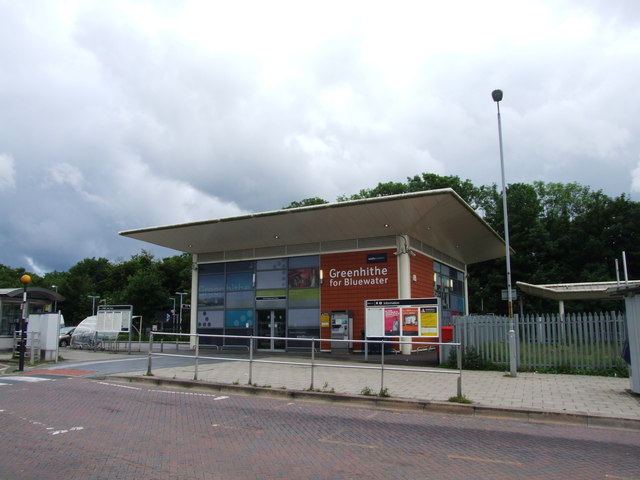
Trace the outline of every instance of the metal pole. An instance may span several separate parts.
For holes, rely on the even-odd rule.
[[[89,296],[87,297],[92,299],[92,315],[96,315],[95,309],[95,305],[96,299],[100,298],[100,296],[92,295],[87,295]]]
[[[57,298],[58,286],[56,285],[51,285],[51,288],[54,288],[56,293],[56,296],[54,300],[54,312],[57,312]]]
[[[314,387],[314,373],[315,353],[315,339],[312,339],[311,342],[311,378],[310,391],[313,391]]]
[[[173,297],[169,297],[172,301],[173,307],[171,311],[171,323],[175,331],[176,316],[175,313],[175,305],[176,299]]]
[[[24,359],[26,347],[26,338],[27,318],[27,285],[30,283],[31,279],[29,275],[24,275],[21,277],[21,281],[24,287],[23,294],[22,308],[20,324],[20,341],[19,364],[19,371],[24,371]]]
[[[254,340],[253,342],[254,337],[252,336],[250,337],[249,356],[249,377],[248,384],[251,385],[252,383],[252,375],[253,355],[253,350]]]
[[[504,160],[501,121],[501,117],[499,105],[504,93],[500,90],[493,90],[492,97],[497,106],[497,114],[499,141],[499,147],[501,168],[502,188],[503,211],[506,258],[507,290],[509,324],[509,330],[510,348],[513,347],[511,340],[512,334],[515,341],[515,335],[513,319],[513,299],[512,292],[510,252],[509,230],[508,219],[507,196],[507,191],[505,177]],[[516,365],[510,365],[510,373],[512,377],[516,377]],[[511,352],[510,359],[512,363],[515,359],[515,352]]]
[[[380,392],[382,393],[384,389],[384,352],[386,344],[385,345],[384,340],[381,344],[381,385]]]
[[[153,339],[153,332],[150,332],[149,338],[148,359],[147,373],[145,374],[148,376],[152,376],[152,359]]]
[[[195,352],[195,363],[194,380],[198,380],[198,366],[199,346],[199,338],[198,334],[196,334],[195,339],[196,339]]]
[[[457,394],[458,398],[462,398],[462,343],[461,341],[460,343],[457,347],[458,351],[457,358],[457,364],[459,372],[459,375],[457,381]]]
[[[175,294],[180,296],[179,315],[179,323],[178,327],[177,332],[182,333],[182,318],[183,296],[185,296],[189,294],[185,292],[175,292]]]

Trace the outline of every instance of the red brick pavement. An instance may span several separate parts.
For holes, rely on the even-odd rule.
[[[95,371],[88,370],[70,369],[44,369],[40,370],[32,370],[19,374],[22,375],[30,375],[34,376],[43,375],[68,376],[75,376],[77,377],[95,373]]]
[[[293,401],[266,397],[236,395],[228,396],[201,391],[123,384],[79,378],[58,378],[51,381],[4,387],[0,392],[0,431],[4,442],[0,451],[0,478],[52,480],[121,479],[188,480],[211,479],[386,479],[426,478],[449,479],[561,479],[638,479],[640,442],[639,432],[503,421],[483,418],[388,411],[318,402]]]

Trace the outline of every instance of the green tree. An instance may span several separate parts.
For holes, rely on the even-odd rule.
[[[310,197],[312,198],[307,198],[300,201],[295,201],[291,202],[288,206],[283,207],[283,209],[289,209],[310,206],[325,204],[330,203],[325,200],[318,197]]]
[[[38,276],[27,271],[23,268],[13,268],[2,265],[0,265],[0,288],[18,288],[23,287],[20,278],[25,274],[29,274],[31,277],[33,282],[38,280]]]
[[[122,293],[123,297],[127,299],[127,304],[132,304],[134,315],[142,315],[143,323],[143,327],[147,327],[154,322],[155,314],[167,301],[167,293],[162,287],[160,276],[157,271],[157,265],[151,265],[137,271],[129,278],[126,286]]]
[[[58,293],[65,297],[65,301],[58,306],[63,312],[66,325],[76,325],[86,317],[92,315],[92,309],[94,302],[89,296],[99,296],[104,299],[111,272],[111,265],[107,258],[88,258],[79,262],[71,268],[66,276],[59,275],[60,281],[55,284],[59,286]],[[51,289],[51,284],[46,287]]]
[[[348,196],[339,196],[338,201],[360,200],[361,199],[381,197],[392,195],[400,194],[408,192],[408,187],[406,184],[395,182],[389,182],[385,183],[380,183],[372,189],[362,189],[359,193]]]

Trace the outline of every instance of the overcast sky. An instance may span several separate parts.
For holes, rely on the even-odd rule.
[[[317,196],[331,201],[387,181],[400,181],[423,172],[459,176],[478,185],[501,184],[496,111],[490,92],[498,87],[505,92],[501,107],[507,182],[577,182],[614,197],[624,193],[640,201],[640,1],[572,1],[321,1],[28,1],[0,0],[0,264],[40,273],[68,269],[86,257],[126,260],[144,248],[160,257],[177,253],[117,235],[122,230],[217,218],[278,209],[295,200]]]

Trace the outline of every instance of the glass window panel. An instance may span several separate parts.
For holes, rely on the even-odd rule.
[[[288,297],[290,307],[319,307],[319,289],[290,289]]]
[[[225,335],[229,335],[224,339],[224,345],[243,346],[250,346],[250,340],[247,338],[237,338],[227,337],[230,336],[235,336],[233,335],[244,336],[251,335],[252,333],[250,328],[246,328],[243,323],[243,328],[225,328]]]
[[[458,297],[457,300],[457,311],[462,314],[464,314],[465,310],[465,304],[464,297]]]
[[[320,338],[320,328],[316,327],[317,328],[290,328],[288,331],[287,336],[293,338],[303,338],[307,339],[316,338],[316,339]],[[311,351],[312,342],[308,340],[287,340],[287,349],[295,349]],[[318,342],[315,342],[315,347],[318,348]]]
[[[241,262],[230,262],[226,264],[226,269],[227,273],[234,272],[240,272],[253,271],[254,267],[254,261],[243,261]]]
[[[319,273],[318,268],[297,268],[288,270],[288,284],[289,288],[316,288],[319,284]]]
[[[198,311],[197,323],[198,329],[222,328],[224,324],[224,310],[205,310],[207,309]]]
[[[270,289],[266,290],[257,290],[256,293],[256,298],[266,297],[270,297],[272,298],[276,297],[281,298],[286,298],[287,293],[286,289]]]
[[[212,345],[223,346],[223,337],[216,337],[201,336],[199,339],[200,346],[214,346]],[[221,329],[199,329],[198,332],[202,334],[217,335],[223,335],[225,330]]]
[[[291,269],[309,267],[319,267],[319,256],[315,255],[311,255],[313,256],[295,257],[289,258],[289,268]]]
[[[254,314],[253,310],[227,310],[225,318],[225,328],[252,328],[254,321]]]
[[[287,284],[287,270],[273,270],[271,271],[259,271],[256,275],[256,288],[261,289],[271,289],[286,288]]]
[[[289,328],[319,328],[320,322],[320,311],[316,308],[312,308],[310,309],[290,309],[288,312],[288,324]]]
[[[235,273],[227,274],[227,278],[226,287],[227,291],[232,291],[253,290],[253,273],[248,272],[246,273]]]
[[[286,299],[257,299],[256,302],[256,309],[286,309],[287,305]]]
[[[199,280],[199,292],[220,292],[224,291],[224,275],[200,275]]]
[[[273,259],[257,260],[257,270],[279,270],[287,268],[287,259],[283,258]]]
[[[224,293],[220,292],[216,292],[206,293],[199,292],[198,299],[198,308],[207,307],[211,308],[220,307],[224,307]]]
[[[224,273],[225,263],[217,263],[215,264],[202,264],[198,265],[198,271],[200,275],[220,273]]]
[[[254,305],[254,295],[255,295],[253,291],[242,291],[238,292],[228,292],[226,296],[226,308],[252,308]]]

